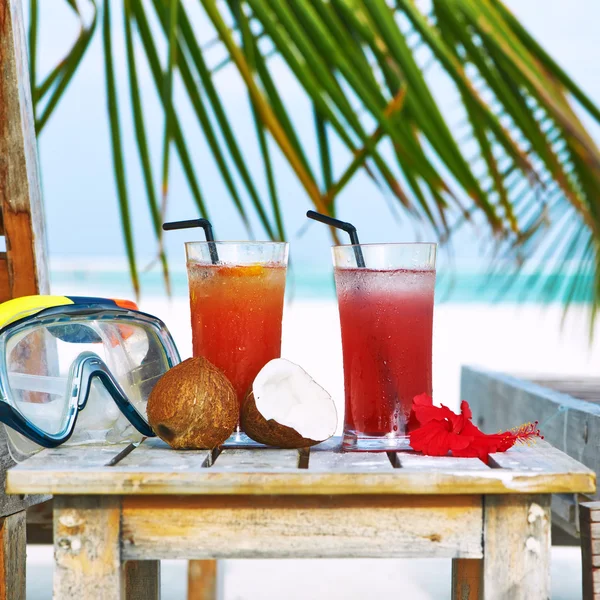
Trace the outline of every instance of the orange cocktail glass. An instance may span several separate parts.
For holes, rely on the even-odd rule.
[[[235,388],[240,405],[244,399],[260,369],[269,361],[280,356],[282,320],[288,252],[288,244],[281,242],[191,242],[186,244],[186,251],[190,298],[193,349],[193,356],[203,356],[223,371]]]

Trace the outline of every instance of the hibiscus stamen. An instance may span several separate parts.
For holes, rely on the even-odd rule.
[[[544,436],[542,436],[538,426],[538,421],[533,421],[514,428],[510,430],[515,439],[515,442],[530,445],[535,444],[537,438],[544,439]]]

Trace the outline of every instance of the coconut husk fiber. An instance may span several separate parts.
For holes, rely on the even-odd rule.
[[[222,372],[205,358],[196,357],[188,359],[166,372],[157,383],[149,397],[147,405],[147,412],[149,423],[157,435],[173,448],[180,449],[212,449],[223,443],[234,431],[237,425],[239,416],[239,405],[233,386]]]

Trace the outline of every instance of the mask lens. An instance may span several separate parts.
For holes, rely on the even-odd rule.
[[[134,323],[107,322],[100,324],[101,333],[107,352],[104,360],[127,397],[146,421],[146,404],[151,391],[158,380],[169,368],[169,357],[159,335],[152,327]]]
[[[32,424],[44,433],[51,435],[58,435],[67,427],[69,415],[68,376],[68,365],[61,364],[60,355],[62,342],[51,335],[46,328],[37,326],[20,331],[8,339],[5,359],[8,378],[9,397],[12,405]]]

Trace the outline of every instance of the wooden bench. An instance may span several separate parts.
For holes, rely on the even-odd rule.
[[[111,446],[46,450],[8,471],[7,488],[8,493],[54,494],[54,599],[151,599],[159,596],[159,560],[164,559],[387,557],[444,557],[453,559],[453,598],[533,600],[550,598],[550,494],[595,493],[595,473],[544,442],[491,456],[489,466],[476,459],[431,458],[408,453],[339,453],[337,439],[307,451],[266,449],[176,452],[157,439],[134,446]]]
[[[461,381],[461,397],[469,402],[476,422],[486,431],[496,431],[521,422],[538,420],[547,441],[593,470],[596,474],[600,473],[600,453],[598,443],[600,436],[600,380],[596,378],[567,378],[515,377],[472,367],[463,367]],[[590,500],[598,500],[598,495],[581,496],[570,494],[562,494],[552,497],[553,523],[577,545],[581,542],[583,594],[584,600],[600,600],[600,502],[586,502]]]

